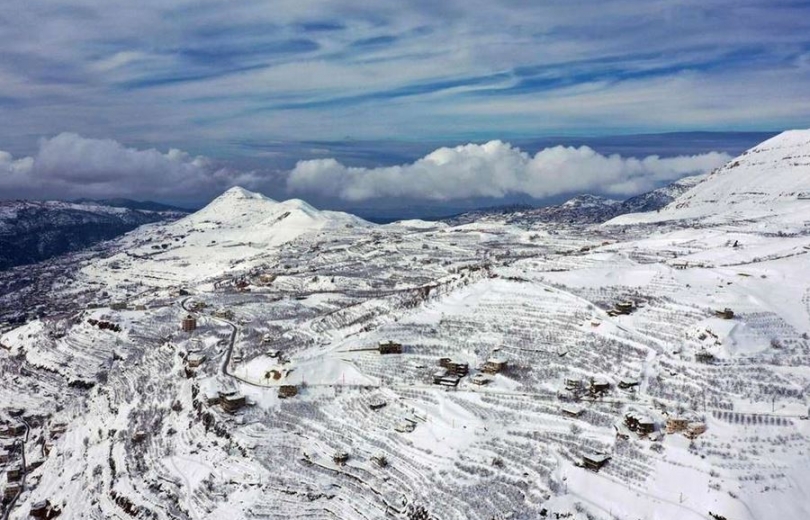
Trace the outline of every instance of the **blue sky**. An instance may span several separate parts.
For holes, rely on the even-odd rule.
[[[284,172],[299,158],[333,157],[351,166],[357,157],[340,151],[379,145],[362,159],[363,165],[387,165],[394,151],[412,148],[426,154],[423,144],[454,146],[498,139],[515,143],[556,136],[564,146],[581,137],[700,131],[768,131],[807,126],[810,118],[810,3],[781,0],[745,0],[477,1],[227,1],[9,0],[0,16],[0,115],[0,148],[17,161],[39,154],[44,141],[64,133],[82,136],[85,149],[99,140],[113,140],[128,148],[166,152],[173,148],[211,160],[219,177],[205,187],[214,191],[237,177],[281,197],[285,191]],[[5,182],[5,195],[30,195],[32,188],[22,190],[18,163],[15,183]],[[89,194],[110,191],[109,185],[90,189]],[[422,155],[406,155],[402,160],[415,161]],[[214,193],[199,192],[200,200]]]

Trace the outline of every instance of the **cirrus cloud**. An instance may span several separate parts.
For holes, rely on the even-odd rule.
[[[587,191],[619,196],[628,196],[652,189],[665,182],[711,170],[729,161],[731,157],[725,153],[713,152],[697,155],[662,158],[654,154],[643,158],[623,157],[619,155],[603,155],[586,146],[576,147],[557,146],[544,149],[532,156],[511,144],[496,140],[481,144],[469,144],[452,148],[440,148],[411,164],[374,168],[349,167],[333,159],[301,160],[289,174],[287,184],[288,191],[337,196],[346,201],[358,201],[389,197],[440,200],[463,199],[481,197],[503,198],[510,195],[523,194],[536,198],[543,198],[561,194]]]

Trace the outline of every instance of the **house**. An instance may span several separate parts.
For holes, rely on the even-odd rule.
[[[190,332],[194,331],[197,327],[197,322],[195,317],[189,314],[182,321],[181,327],[184,332]]]
[[[590,471],[597,472],[609,461],[611,457],[605,454],[601,453],[590,452],[582,453],[582,466]]]
[[[687,264],[689,263],[684,261],[682,262],[673,262],[671,265],[674,269],[683,270],[687,269],[689,264]]]
[[[704,433],[707,429],[706,424],[701,422],[691,422],[686,426],[685,436],[691,439],[693,439]]]
[[[3,501],[6,502],[10,501],[16,497],[22,490],[21,484],[15,483],[9,483],[5,488],[3,494]]]
[[[579,378],[574,376],[567,376],[564,381],[564,386],[566,390],[571,391],[576,391],[581,389],[583,385],[583,381]]]
[[[444,367],[448,373],[458,376],[459,378],[468,375],[469,371],[469,365],[466,363],[451,362],[446,363]]]
[[[345,451],[340,450],[335,452],[333,456],[333,460],[336,464],[340,465],[344,465],[349,459],[349,454]]]
[[[581,407],[569,404],[567,404],[560,407],[560,410],[563,415],[570,417],[578,417],[583,413],[584,409]]]
[[[298,390],[297,386],[293,385],[280,385],[278,394],[279,398],[284,398],[293,397],[298,394]]]
[[[374,399],[376,400],[372,400],[369,404],[370,409],[375,411],[381,409],[387,405],[386,401],[385,401],[381,399]]]
[[[614,313],[623,315],[630,314],[634,310],[635,306],[633,302],[629,301],[624,301],[615,303]]]
[[[695,358],[697,362],[708,364],[712,364],[717,358],[711,353],[705,350],[700,350],[695,354]]]
[[[716,316],[723,319],[729,319],[729,320],[734,318],[734,313],[730,308],[726,308],[721,311],[722,310],[715,310],[715,316]]]
[[[110,306],[111,310],[118,310],[118,311],[127,309],[127,302],[123,301],[119,301],[117,302],[112,302]]]
[[[228,320],[233,319],[234,315],[233,313],[234,312],[229,309],[222,308],[215,311],[214,314],[215,317]]]
[[[386,342],[380,342],[378,347],[380,354],[402,354],[403,350],[402,344],[395,342],[390,340]]]
[[[18,437],[24,435],[26,431],[25,425],[20,423],[10,423],[0,430],[0,437],[9,438]]]
[[[4,464],[9,462],[11,457],[10,453],[9,452],[4,450],[0,450],[0,464]]]
[[[394,430],[401,433],[409,433],[415,430],[417,423],[416,419],[412,417],[405,417],[399,422],[395,425]]]
[[[186,361],[189,368],[195,368],[201,366],[206,359],[206,356],[197,352],[193,352],[188,354]]]
[[[597,395],[602,395],[606,393],[610,390],[610,382],[604,377],[599,376],[597,377],[591,378],[590,385],[590,389],[591,394]]]
[[[639,385],[639,381],[637,378],[625,377],[620,379],[618,386],[621,389],[629,389]]]
[[[498,357],[494,357],[487,360],[482,367],[482,371],[489,374],[496,374],[501,372],[505,369],[507,365],[507,361],[503,358]]]
[[[456,386],[459,384],[461,377],[446,370],[441,370],[433,373],[433,383],[438,385],[449,386]]]
[[[202,390],[203,399],[206,405],[213,406],[220,403],[220,396],[219,392],[215,387],[209,387]]]
[[[403,420],[399,422],[394,426],[394,430],[400,433],[409,433],[414,431],[416,425],[411,422]]]
[[[245,396],[235,391],[230,391],[232,392],[221,393],[220,398],[220,404],[223,410],[229,413],[234,413],[246,405],[246,400]]]
[[[18,463],[9,467],[6,471],[7,481],[10,483],[15,482],[19,482],[22,478],[23,473],[22,466]]]
[[[52,423],[49,428],[50,436],[52,439],[60,436],[67,431],[67,424],[59,422],[60,423]]]
[[[489,376],[480,373],[473,376],[471,380],[472,383],[477,385],[482,386],[489,384],[492,380]]]
[[[146,305],[142,304],[137,304],[134,306],[134,310],[139,311],[143,311],[147,310],[147,309]]]
[[[30,511],[30,516],[36,518],[41,519],[45,519],[52,518],[53,509],[49,500],[46,500],[41,501],[37,502],[32,505]]]
[[[651,418],[634,411],[630,411],[625,414],[624,425],[631,431],[643,436],[653,433],[655,430],[655,423]]]
[[[666,421],[666,433],[669,434],[685,431],[689,423],[688,419],[681,417],[668,417]]]

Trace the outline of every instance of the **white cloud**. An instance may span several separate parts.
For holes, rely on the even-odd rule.
[[[49,139],[42,139],[35,156],[16,159],[6,152],[0,151],[0,192],[14,193],[18,196],[42,198],[104,197],[113,196],[169,198],[175,200],[190,200],[215,194],[230,186],[238,184],[253,186],[260,180],[254,172],[242,172],[220,166],[206,157],[192,156],[182,150],[172,149],[165,153],[152,149],[143,150],[127,147],[114,140],[86,138],[73,133],[63,133]]]
[[[488,197],[499,198],[514,194],[527,194],[537,199],[560,194],[586,191],[621,196],[626,196],[652,189],[664,182],[711,170],[730,160],[728,154],[715,152],[699,155],[664,158],[653,155],[641,159],[616,155],[604,156],[585,146],[577,148],[559,146],[545,149],[532,156],[509,144],[499,141],[491,141],[483,145],[469,144],[452,148],[440,148],[411,164],[376,168],[348,167],[333,159],[301,160],[288,176],[287,186],[290,191],[337,196],[350,202],[386,197],[403,197],[442,200]]]

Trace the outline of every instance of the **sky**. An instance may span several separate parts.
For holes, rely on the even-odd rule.
[[[774,132],[810,126],[810,3],[792,0],[565,0],[322,1],[98,0],[7,0],[0,19],[0,199],[127,196],[196,206],[237,183],[276,198],[302,197],[328,207],[453,205],[526,199],[541,201],[585,191],[623,198],[682,176],[712,168]]]

